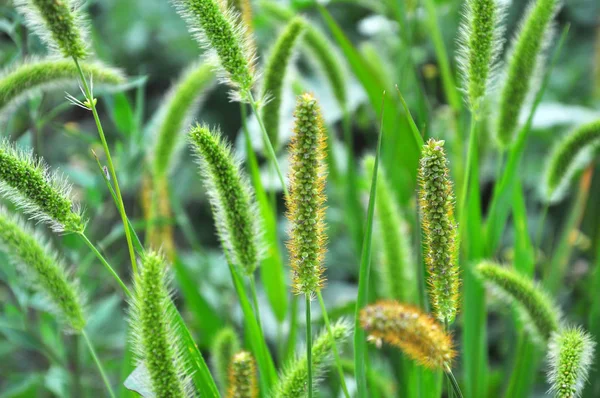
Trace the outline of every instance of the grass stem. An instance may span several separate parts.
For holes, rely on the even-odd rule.
[[[307,365],[308,373],[307,371],[308,394],[308,398],[312,398],[313,394],[312,366],[312,341],[311,318],[311,301],[310,296],[306,293],[306,339],[307,361]]]
[[[103,380],[110,397],[115,398],[115,395],[110,384],[110,382],[106,375],[102,364],[97,356],[92,344],[85,331],[82,331],[82,335],[85,341],[90,353],[94,360]]]
[[[458,398],[463,398],[463,396],[461,390],[457,381],[452,371],[448,366],[445,373],[450,381],[453,388],[453,392],[457,395]]]

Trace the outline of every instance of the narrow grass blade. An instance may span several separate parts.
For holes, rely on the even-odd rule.
[[[362,328],[360,322],[360,311],[368,303],[368,293],[371,259],[371,249],[374,212],[376,193],[377,178],[383,133],[384,107],[383,103],[382,104],[381,122],[371,184],[367,217],[361,257],[358,292],[355,314],[354,347],[356,378],[359,398],[365,398],[368,396],[367,385],[367,369],[365,364],[367,353],[367,349],[365,332]],[[382,101],[385,102],[385,92],[383,92],[383,97]]]
[[[600,291],[600,239],[596,242],[595,263],[593,273],[593,282],[589,289],[589,293],[591,300],[591,309],[588,320],[588,329],[596,342],[600,342],[600,300],[597,299],[597,292]],[[594,363],[597,365],[593,367],[589,378],[590,382],[584,392],[584,397],[589,398],[600,396],[600,349],[596,350]],[[600,237],[600,222],[597,225],[596,237]]]

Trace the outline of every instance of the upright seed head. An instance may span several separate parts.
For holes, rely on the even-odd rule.
[[[560,0],[533,0],[525,16],[518,34],[513,41],[512,49],[508,54],[504,74],[501,83],[499,103],[495,129],[496,137],[499,145],[506,147],[512,143],[518,126],[521,112],[525,104],[531,100],[537,91],[544,62],[545,50],[552,36],[552,21],[559,8]]]
[[[146,240],[149,247],[155,249],[161,249],[169,261],[173,261],[175,257],[176,251],[173,226],[169,222],[173,217],[169,195],[170,190],[168,178],[165,176],[152,179],[148,172],[142,179],[141,198],[144,219],[149,222],[146,232]],[[154,222],[159,219],[162,222]]]
[[[444,141],[437,141],[431,138],[423,147],[420,163],[419,174],[420,185],[419,198],[424,245],[425,262],[429,275],[429,294],[436,318],[443,322],[451,323],[455,319],[459,301],[459,272],[457,264],[458,240],[458,229],[453,214],[454,198],[448,163],[444,150]]]
[[[25,15],[27,26],[31,29],[53,50],[58,50],[65,57],[72,57],[76,59],[84,59],[88,53],[87,48],[87,38],[85,25],[80,10],[80,5],[78,1],[74,0],[14,0],[18,10]]]
[[[380,301],[361,310],[360,317],[361,325],[369,334],[371,339],[381,340],[398,347],[409,357],[427,368],[445,370],[450,369],[452,361],[456,354],[453,348],[452,338],[437,321],[417,308],[410,305],[406,305],[393,301]]]
[[[549,369],[547,376],[548,381],[551,386],[549,392],[558,398],[576,398],[581,397],[583,389],[588,377],[588,374],[593,363],[595,343],[592,339],[589,334],[580,328],[566,328],[553,334],[550,341],[547,357]]]
[[[79,207],[71,197],[71,186],[61,175],[55,172],[51,172],[42,160],[35,157],[31,152],[18,149],[7,141],[7,139],[0,142],[0,192],[35,219],[50,224],[54,232],[80,232],[84,230],[85,224],[79,211]]]
[[[328,364],[332,358],[332,349],[334,342],[338,348],[348,337],[352,329],[346,321],[339,321],[335,324],[331,325],[332,332],[330,335],[327,330],[322,331],[312,344],[312,371],[314,383],[323,376]],[[307,358],[305,354],[296,358],[286,365],[280,375],[278,382],[274,387],[273,398],[305,398],[307,393],[308,363]]]
[[[498,57],[501,51],[503,30],[501,23],[504,15],[505,3],[500,0],[466,0],[463,21],[461,25],[459,39],[460,47],[458,60],[463,78],[463,88],[468,104],[473,112],[477,114],[480,108],[481,102],[487,93],[495,71]]]
[[[189,133],[190,142],[196,155],[213,210],[217,231],[226,255],[235,265],[240,267],[247,275],[251,275],[259,265],[262,255],[262,231],[258,217],[257,207],[254,201],[252,190],[247,180],[242,174],[238,160],[234,158],[229,147],[222,139],[219,131],[212,132],[206,125],[196,125]]]
[[[255,82],[255,77],[253,73],[255,58],[254,49],[248,38],[245,25],[237,18],[236,12],[231,8],[224,10],[221,6],[221,0],[172,0],[180,15],[187,21],[189,29],[201,46],[205,47],[215,53],[221,66],[220,70],[224,82],[232,87],[232,99],[242,101],[249,101],[250,92]]]
[[[290,223],[290,239],[287,244],[290,254],[290,262],[293,272],[292,280],[293,290],[298,294],[312,295],[323,287],[323,262],[326,242],[325,225],[325,198],[324,190],[326,179],[326,165],[324,161],[326,154],[326,137],[323,130],[321,111],[315,98],[309,94],[304,94],[298,97],[295,113],[295,127],[290,146],[289,196],[287,198],[287,217]]]
[[[132,346],[138,362],[145,364],[149,374],[153,392],[158,397],[186,398],[189,381],[184,368],[180,344],[174,328],[173,311],[170,307],[171,303],[165,264],[162,256],[155,252],[144,253],[141,266],[134,278],[134,291],[130,306],[130,325],[132,329]]]
[[[540,286],[536,286],[533,281],[513,270],[509,270],[491,262],[485,261],[477,265],[477,271],[481,278],[503,297],[510,301],[517,309],[524,319],[524,324],[534,339],[541,342],[546,343],[553,333],[559,329],[561,316],[560,311],[555,305],[550,297]]]
[[[60,258],[55,254],[56,252],[42,236],[30,229],[17,217],[10,215],[5,208],[0,207],[0,247],[8,256],[18,270],[31,279],[35,287],[46,296],[51,308],[72,331],[78,332],[82,331],[86,323],[82,307],[82,300],[76,282],[69,278],[64,265]]]
[[[290,21],[277,40],[268,59],[266,66],[262,90],[262,97],[270,99],[262,109],[262,117],[265,128],[274,147],[277,148],[279,137],[279,130],[280,110],[283,93],[283,87],[287,69],[292,60],[292,56],[296,42],[304,29],[305,23],[301,17],[296,17]]]
[[[211,354],[213,361],[213,370],[222,392],[227,390],[227,382],[229,371],[229,366],[233,357],[240,349],[241,344],[235,330],[229,327],[228,327],[221,330],[215,337],[211,349]]]
[[[231,361],[229,369],[229,387],[227,395],[227,398],[254,398],[258,397],[258,392],[255,363],[251,354],[246,351],[241,351],[234,355]]]
[[[559,200],[564,197],[569,184],[573,176],[589,162],[596,148],[600,147],[600,120],[577,127],[560,142],[556,146],[548,162],[544,175],[544,182],[543,187],[545,199],[551,202]]]

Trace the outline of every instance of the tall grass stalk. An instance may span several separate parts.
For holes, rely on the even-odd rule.
[[[93,346],[87,334],[84,329],[81,333],[86,343],[86,345],[100,373],[108,393],[111,398],[115,398],[115,395],[110,383],[110,381],[107,376],[103,366],[97,355]]]

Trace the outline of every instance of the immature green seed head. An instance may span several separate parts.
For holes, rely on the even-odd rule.
[[[323,377],[328,364],[332,358],[332,347],[334,341],[338,349],[351,333],[352,329],[348,323],[344,321],[339,321],[335,324],[331,325],[332,331],[331,336],[327,330],[322,331],[313,343],[312,348],[312,373],[315,381]],[[280,375],[278,383],[275,386],[272,395],[273,398],[303,398],[307,396],[307,392],[308,362],[305,354],[299,356],[286,365]]]
[[[236,333],[232,328],[228,327],[221,330],[215,337],[212,345],[211,352],[213,360],[213,367],[216,378],[222,391],[227,391],[227,381],[229,373],[229,366],[234,355],[240,351],[240,343],[239,338]]]
[[[323,129],[321,111],[315,98],[309,94],[304,94],[298,97],[295,113],[295,127],[290,146],[289,196],[287,198],[287,217],[290,223],[290,238],[287,244],[290,254],[290,263],[293,272],[292,279],[293,290],[298,294],[305,294],[310,296],[321,289],[323,285],[323,263],[326,242],[325,225],[325,203],[326,199],[324,191],[326,179],[326,165],[324,161],[326,154],[326,137]]]
[[[232,357],[229,369],[229,387],[227,395],[227,398],[254,398],[258,397],[258,391],[255,362],[251,354],[245,350],[237,353]]]
[[[34,286],[46,296],[51,308],[68,327],[72,331],[78,332],[82,331],[86,323],[82,307],[82,300],[76,282],[70,278],[61,259],[57,256],[56,252],[42,236],[29,228],[17,217],[10,215],[5,208],[0,207],[0,247],[8,256],[16,268],[33,282]]]
[[[41,159],[36,158],[31,152],[18,149],[7,141],[0,141],[0,194],[8,198],[27,213],[31,214],[34,219],[50,224],[53,230],[57,232],[80,232],[84,230],[85,223],[81,216],[78,206],[71,197],[71,186],[61,175],[55,172],[51,172]]]
[[[519,118],[522,110],[527,102],[531,101],[537,90],[544,61],[544,53],[552,35],[552,21],[559,8],[560,0],[532,0],[531,5],[523,20],[519,31],[512,44],[512,50],[508,52],[504,74],[500,86],[500,95],[495,129],[496,137],[499,145],[506,147],[512,143],[519,124]]]
[[[496,264],[486,261],[484,261],[477,266],[477,271],[483,280],[505,299],[510,301],[519,311],[523,317],[525,325],[534,339],[546,343],[553,333],[559,329],[561,316],[560,311],[555,305],[553,301],[550,297],[541,287],[536,285],[532,280],[510,269],[504,268]]]
[[[153,392],[156,397],[165,397],[182,398],[187,396],[186,391],[188,380],[183,363],[178,335],[174,329],[173,311],[170,307],[171,303],[164,259],[159,253],[149,252],[142,257],[142,263],[138,272],[134,277],[134,291],[130,306],[130,317],[129,321],[132,332],[132,345],[137,361],[141,364],[145,364],[149,374]]]
[[[157,113],[157,118],[153,120],[151,128],[154,139],[154,144],[151,150],[153,173],[156,178],[164,177],[174,165],[180,141],[180,135],[189,123],[208,89],[212,87],[215,77],[212,66],[207,63],[195,63],[184,71],[165,98]]]
[[[480,108],[480,103],[487,94],[496,66],[496,62],[501,51],[503,29],[500,25],[504,14],[505,3],[498,0],[465,0],[465,7],[464,18],[460,30],[460,48],[458,60],[463,78],[463,89],[466,95],[466,99],[473,112],[477,114]]]
[[[71,59],[39,59],[31,58],[23,62],[0,72],[0,120],[12,115],[16,107],[20,105],[33,95],[42,92],[57,90],[61,92],[77,87],[79,83],[79,76],[77,68]],[[93,76],[94,83],[109,87],[125,83],[125,77],[121,71],[98,62],[81,62],[80,66],[86,76]]]
[[[444,148],[444,141],[437,141],[431,138],[423,147],[420,163],[419,174],[420,187],[419,194],[419,203],[424,243],[424,256],[429,275],[429,293],[435,316],[442,322],[451,323],[455,318],[459,302],[459,272],[457,264],[458,242],[458,229],[454,217],[454,198],[453,189]]]
[[[418,299],[417,271],[411,248],[410,234],[407,223],[401,210],[396,201],[383,167],[379,165],[375,210],[376,231],[380,241],[381,252],[379,264],[381,273],[381,277],[378,285],[382,286],[381,292],[383,297],[394,299],[407,303],[415,303]],[[374,156],[370,155],[364,158],[366,174],[372,176],[375,160]]]
[[[237,18],[236,13],[232,8],[223,11],[221,0],[172,0],[179,13],[188,22],[188,27],[200,45],[214,51],[218,59],[223,80],[233,88],[232,95],[233,100],[247,101],[255,82],[255,77],[253,73],[255,58],[254,49],[248,38],[245,25]]]
[[[82,15],[79,9],[81,5],[75,0],[14,0],[18,10],[25,15],[28,27],[34,31],[52,50],[57,50],[65,57],[72,57],[77,59],[81,59],[85,58],[87,54],[88,41]]]
[[[567,190],[569,184],[573,176],[590,162],[596,148],[600,147],[600,120],[577,127],[560,142],[556,146],[547,164],[544,176],[544,182],[543,187],[545,200],[553,202],[563,198]]]
[[[257,208],[250,185],[240,169],[239,161],[235,159],[229,147],[222,139],[219,131],[212,131],[205,125],[197,125],[189,132],[189,140],[196,155],[213,210],[216,225],[220,240],[228,260],[243,270],[247,275],[251,275],[259,265],[262,255],[263,240]]]
[[[549,344],[549,350],[547,355],[549,370],[547,376],[548,381],[551,386],[549,392],[558,398],[576,398],[581,397],[583,389],[588,377],[588,374],[593,363],[595,343],[592,339],[589,334],[580,328],[565,328],[553,334]]]
[[[296,17],[290,21],[278,38],[267,61],[262,90],[262,98],[268,98],[268,101],[262,109],[262,117],[265,128],[274,147],[277,148],[279,139],[279,132],[280,110],[283,93],[283,87],[287,69],[292,60],[292,56],[296,42],[304,29],[305,21],[300,17]]]

